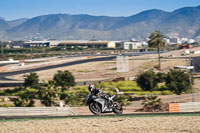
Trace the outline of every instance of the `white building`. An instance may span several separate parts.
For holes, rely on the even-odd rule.
[[[66,46],[68,48],[72,48],[76,47],[83,48],[116,48],[120,47],[120,41],[89,41],[81,40],[83,41],[79,40],[80,41],[74,40],[76,41],[70,40],[72,41],[61,41],[58,46]]]
[[[78,47],[87,48],[115,48],[120,47],[120,41],[93,41],[77,40],[69,40],[65,41],[31,41],[25,42],[24,47],[55,47],[60,46],[70,48]]]
[[[147,44],[143,42],[134,41],[130,41],[128,42],[122,42],[121,44],[121,48],[127,50],[140,49],[142,49],[144,46],[145,45]]]
[[[62,41],[28,41],[24,43],[24,47],[28,47],[26,48],[33,47],[55,47]]]
[[[168,44],[181,44],[181,42],[180,38],[170,38],[170,43]]]
[[[166,38],[163,39],[165,40],[167,44],[170,44],[170,39]]]

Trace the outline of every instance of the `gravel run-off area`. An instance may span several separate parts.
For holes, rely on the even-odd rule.
[[[11,121],[0,121],[0,133],[189,133],[200,133],[200,116],[159,116],[157,117],[118,117],[106,118],[102,117],[96,118],[79,118],[75,119],[69,118],[58,119],[36,120]]]

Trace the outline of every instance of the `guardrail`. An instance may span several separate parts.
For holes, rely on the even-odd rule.
[[[104,80],[90,81],[76,82],[76,85],[80,85],[78,86],[85,85],[94,84],[98,84],[108,81],[110,81],[110,79],[104,79]],[[0,87],[13,87],[22,86],[25,84],[21,82],[22,83],[14,83],[8,82],[10,83],[0,83]],[[42,83],[39,84],[42,85]]]
[[[68,116],[77,115],[77,113],[76,113],[69,107],[10,107],[6,108],[2,107],[0,109],[0,116]]]
[[[181,103],[169,104],[169,112],[200,112],[200,102],[191,102],[187,103]]]

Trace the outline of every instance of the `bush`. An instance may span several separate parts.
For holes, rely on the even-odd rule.
[[[51,106],[55,104],[59,99],[60,101],[60,89],[55,85],[55,81],[51,80],[49,80],[48,83],[44,82],[44,86],[42,87],[41,88],[38,93],[40,101],[42,101],[40,102],[46,106]]]
[[[158,72],[157,75],[157,82],[161,83],[165,82],[165,80],[166,74],[161,72]]]
[[[116,96],[114,100],[118,102],[122,105],[128,105],[131,98],[131,96],[127,95],[116,95]]]
[[[151,70],[150,70],[148,71],[147,71],[141,74],[137,77],[136,81],[138,85],[139,86],[141,87],[143,91],[152,91],[157,87],[158,83],[158,77],[156,73]]]
[[[0,96],[5,96],[5,91],[4,90],[0,90]]]
[[[87,86],[77,86],[72,90],[67,90],[63,92],[62,91],[61,97],[62,95],[62,99],[64,99],[66,104],[73,106],[80,106],[85,105],[85,102],[89,94],[89,92]]]
[[[65,103],[72,106],[80,106],[85,105],[85,102],[87,98],[88,94],[89,93],[83,92],[68,92],[67,94],[66,92]]]
[[[144,100],[142,104],[145,106],[157,105],[161,104],[161,99],[158,98],[158,96],[150,94],[150,95],[147,96],[145,100]]]
[[[2,96],[18,96],[19,94],[17,93],[21,93],[19,92],[24,90],[24,88],[22,87],[17,87],[13,89],[10,89],[2,90],[0,94]]]
[[[117,83],[115,82],[105,82],[103,83],[94,85],[96,86],[94,87],[98,88],[103,91],[107,93],[109,93],[113,92],[114,88],[118,87],[117,86]]]
[[[161,100],[162,99],[160,99],[155,95],[149,94],[151,95],[148,95],[142,103],[144,105],[143,108],[137,110],[135,111],[144,112],[167,112],[169,109],[169,105],[165,103],[162,103]]]
[[[192,89],[193,79],[192,74],[191,76],[188,72],[181,70],[170,70],[170,72],[168,72],[165,81],[166,79],[166,85],[168,88],[170,90],[176,94],[179,95],[183,93],[183,92],[187,92]]]
[[[12,104],[0,104],[0,107],[14,107],[14,105]]]
[[[34,99],[37,92],[37,90],[30,88],[25,88],[25,89],[18,92],[18,97],[14,98],[11,98],[11,101],[13,101],[15,106],[18,107],[33,107],[34,105]]]

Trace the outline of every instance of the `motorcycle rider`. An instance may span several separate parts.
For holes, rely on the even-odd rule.
[[[111,99],[109,99],[109,96],[102,93],[102,91],[97,88],[94,88],[96,87],[92,84],[91,83],[88,87],[88,89],[90,92],[91,93],[92,93],[97,96],[100,96],[104,98],[110,102]]]

